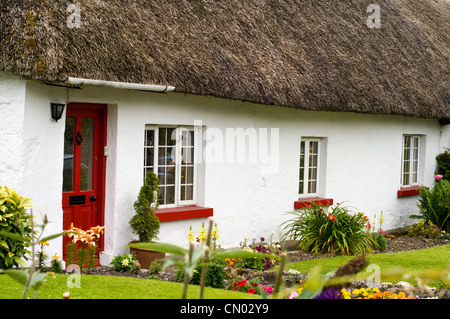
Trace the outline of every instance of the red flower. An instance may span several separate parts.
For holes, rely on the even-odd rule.
[[[241,280],[243,281],[239,281],[237,285],[240,287],[244,286],[248,283],[247,282],[246,280]]]
[[[335,216],[331,214],[328,215],[328,220],[335,221]]]
[[[255,289],[251,288],[249,289],[248,289],[247,293],[252,294],[253,294],[257,291]]]
[[[366,226],[366,228],[370,230],[371,229],[371,225],[369,221]]]

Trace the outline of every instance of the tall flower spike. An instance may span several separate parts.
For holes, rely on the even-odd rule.
[[[199,238],[199,242],[201,242],[206,241],[207,237],[206,230],[204,225],[204,221],[202,224],[202,226],[200,230],[198,238]]]
[[[214,241],[219,239],[219,230],[216,223],[215,224],[215,225],[212,231],[212,238]]]
[[[195,240],[194,235],[192,230],[192,226],[191,225],[187,233],[187,237],[189,242],[194,242]]]

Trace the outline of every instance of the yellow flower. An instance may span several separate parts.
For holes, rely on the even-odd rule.
[[[215,224],[214,229],[213,227],[212,233],[211,235],[213,240],[218,240],[219,238],[219,230],[217,226],[217,224]]]
[[[360,294],[360,290],[358,289],[354,289],[352,292],[353,295],[357,295]]]
[[[187,237],[189,242],[194,242],[195,239],[194,236],[192,229],[192,227],[191,225],[187,233]]]
[[[43,241],[43,242],[38,243],[41,245],[49,246],[49,243],[47,241]]]
[[[52,257],[53,260],[57,260],[61,258],[60,256],[55,255],[53,256]]]
[[[204,225],[204,221],[202,224],[202,226],[200,230],[199,235],[198,237],[200,242],[205,241],[207,238],[206,230]]]

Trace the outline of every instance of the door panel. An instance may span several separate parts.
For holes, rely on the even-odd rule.
[[[94,226],[104,226],[104,191],[106,158],[103,153],[106,139],[106,105],[70,103],[67,107],[66,116],[66,124],[64,138],[63,194],[62,198],[63,214],[63,224],[64,230],[70,229],[71,225],[80,229],[87,230]],[[64,249],[69,239],[66,235],[63,240]],[[103,249],[102,235],[99,250]]]

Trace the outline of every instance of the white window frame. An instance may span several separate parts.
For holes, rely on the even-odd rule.
[[[159,129],[171,128],[175,128],[175,158],[177,159],[181,158],[181,148],[183,147],[181,137],[183,130],[194,131],[193,145],[194,155],[200,151],[198,145],[196,145],[198,140],[198,131],[196,127],[190,126],[162,125],[145,125],[145,136],[148,130],[152,130],[154,133],[154,144],[152,147],[154,151],[153,156],[153,170],[158,176],[159,166],[158,160],[159,158],[158,154],[159,148]],[[175,163],[175,180],[174,199],[174,203],[166,204],[160,204],[159,208],[167,208],[183,206],[196,205],[197,203],[197,196],[198,180],[197,176],[198,172],[198,166],[194,157],[193,164],[193,179],[192,183],[193,193],[192,200],[181,200],[181,163]],[[144,145],[144,179],[145,177],[145,173],[149,166],[146,166],[145,159],[146,161],[146,150],[149,146]]]
[[[400,184],[402,188],[412,187],[416,186],[420,186],[421,182],[423,168],[422,167],[422,158],[423,136],[410,134],[405,134],[402,138],[402,152],[401,169]],[[405,146],[406,138],[410,139],[409,149],[405,151]],[[408,154],[408,163],[405,163],[405,152],[409,153]],[[409,174],[406,182],[405,180],[405,174]],[[413,174],[417,175],[416,176],[413,182]],[[417,147],[414,147],[415,142],[417,142]],[[417,149],[416,153],[414,151]],[[407,170],[404,169],[407,168]]]
[[[321,185],[322,173],[321,175],[323,169],[322,164],[322,138],[305,137],[300,140],[299,160],[301,155],[301,143],[304,142],[305,144],[305,149],[303,175],[303,193],[300,192],[300,171],[301,167],[299,162],[298,190],[300,198],[319,197],[321,190]],[[317,142],[317,155],[316,178],[316,187],[315,192],[308,193],[309,175],[309,171],[310,165],[309,160],[309,156],[310,142]]]

